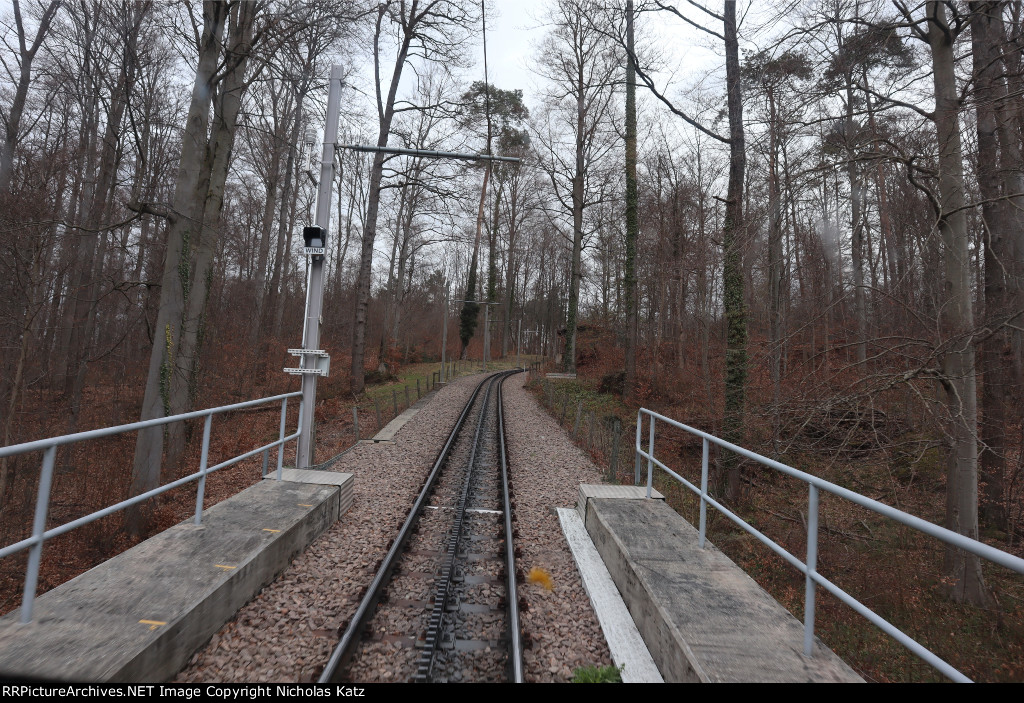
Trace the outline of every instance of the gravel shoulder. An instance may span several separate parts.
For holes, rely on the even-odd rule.
[[[579,483],[602,483],[601,471],[524,387],[526,374],[511,377],[505,384],[505,415],[507,444],[519,536],[517,543],[521,553],[516,565],[526,575],[533,568],[545,569],[551,576],[551,591],[541,584],[527,581],[519,587],[528,607],[521,617],[529,646],[524,651],[525,680],[536,682],[569,682],[578,667],[612,665],[610,653],[561,529],[555,508],[575,506]]]

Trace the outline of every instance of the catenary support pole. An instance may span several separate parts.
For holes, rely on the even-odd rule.
[[[448,305],[449,291],[446,289],[442,323],[442,338],[441,361],[441,376],[440,381],[442,385],[446,383],[447,379],[446,356],[447,339],[448,317]]]
[[[516,343],[517,354],[516,365],[517,368],[520,368],[520,355],[522,327],[522,321],[521,318],[518,322],[517,338]]]
[[[331,191],[333,183],[335,146],[337,140],[342,79],[343,74],[341,65],[334,65],[331,69],[326,121],[316,208],[315,224],[323,229],[325,235],[329,228],[331,209]],[[323,256],[308,256],[309,275],[304,326],[303,350],[318,350],[319,346],[323,291]],[[317,374],[303,373],[302,378],[302,405],[304,409],[297,446],[296,468],[307,468],[314,463],[315,410]],[[301,364],[303,368],[310,368],[316,365],[316,356],[303,354]]]

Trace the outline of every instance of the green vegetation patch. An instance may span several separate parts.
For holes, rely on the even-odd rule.
[[[622,683],[621,670],[617,667],[610,665],[606,666],[590,666],[577,668],[574,672],[573,683]]]

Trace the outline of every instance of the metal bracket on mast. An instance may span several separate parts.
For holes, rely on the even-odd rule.
[[[298,368],[284,368],[283,372],[293,375],[311,374],[328,378],[330,366],[330,356],[325,350],[288,349],[288,353],[301,358],[308,357],[312,357],[312,367],[303,366]]]

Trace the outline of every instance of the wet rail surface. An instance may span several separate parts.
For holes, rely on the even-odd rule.
[[[512,524],[502,410],[502,383],[511,373],[500,373],[484,379],[473,393],[451,432],[407,518],[320,677],[321,682],[376,681],[387,671],[392,679],[422,682],[469,682],[522,681],[522,662]]]

